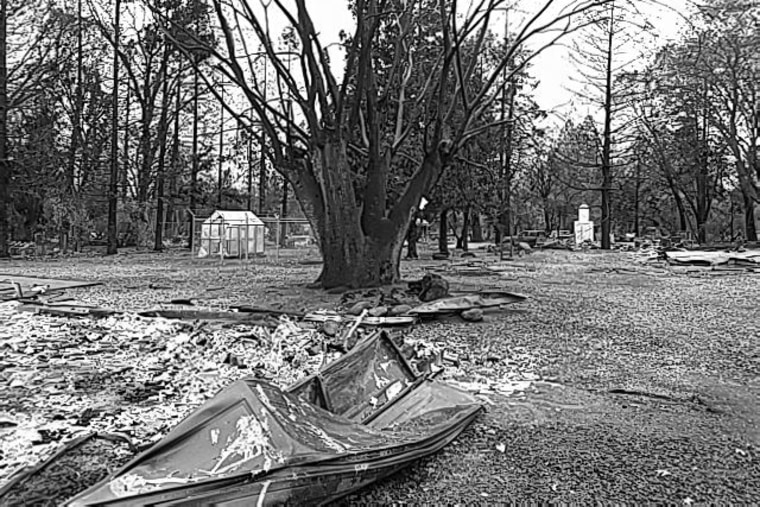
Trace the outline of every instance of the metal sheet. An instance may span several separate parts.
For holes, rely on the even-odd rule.
[[[157,444],[115,474],[72,500],[68,505],[273,505],[296,502],[300,505],[321,504],[338,498],[400,469],[442,448],[462,431],[482,408],[479,402],[467,393],[434,381],[417,377],[386,334],[376,333],[356,346],[349,354],[285,392],[270,384],[251,378],[238,381],[222,391],[186,418]],[[372,419],[367,425],[357,422]]]

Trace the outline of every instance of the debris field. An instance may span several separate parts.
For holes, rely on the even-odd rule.
[[[440,370],[441,379],[478,396],[488,409],[463,435],[439,454],[345,500],[349,503],[409,503],[475,501],[635,501],[752,503],[760,497],[760,326],[754,316],[760,289],[752,270],[724,276],[687,276],[656,266],[636,253],[541,251],[513,262],[484,257],[440,262],[416,261],[403,264],[404,279],[413,280],[434,271],[450,282],[450,294],[471,302],[474,294],[501,292],[528,296],[524,301],[482,310],[481,318],[468,319],[457,310],[432,319],[417,315],[415,325],[387,328],[418,370]],[[11,263],[2,266],[2,275],[42,276],[102,283],[96,286],[66,290],[65,294],[84,307],[117,310],[115,314],[95,317],[19,310],[19,301],[0,302],[0,487],[79,438],[83,457],[98,448],[112,458],[100,477],[161,438],[188,413],[235,380],[252,375],[283,387],[320,369],[381,323],[362,323],[363,319],[391,317],[394,306],[415,306],[400,296],[406,286],[335,294],[304,288],[318,274],[318,267],[284,262],[278,265],[200,264],[184,258],[143,254],[119,257],[115,266],[96,259],[59,261]],[[3,505],[20,505],[19,494],[56,505],[101,477],[59,489],[39,477],[64,472],[45,470],[0,500]],[[224,312],[243,305],[267,309],[266,318],[246,322],[199,318],[168,318],[139,315],[146,310]],[[362,301],[359,316],[348,312]]]

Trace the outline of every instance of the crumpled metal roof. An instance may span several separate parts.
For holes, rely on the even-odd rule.
[[[195,411],[169,432],[165,438],[116,473],[70,501],[70,506],[103,505],[279,505],[283,504],[316,505],[331,501],[362,487],[440,449],[458,435],[475,417],[482,407],[472,395],[440,382],[416,375],[390,339],[382,332],[359,344],[348,354],[320,372],[295,385],[287,392],[260,380],[248,378],[233,383]]]

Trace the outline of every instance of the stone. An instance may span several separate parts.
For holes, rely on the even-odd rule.
[[[381,317],[387,315],[388,311],[388,307],[384,306],[378,306],[380,307],[373,308],[369,310],[368,314],[373,317]]]
[[[432,259],[435,260],[446,260],[450,257],[449,253],[437,252],[432,254]]]
[[[369,301],[359,301],[350,307],[347,312],[350,315],[358,316],[365,310],[370,308],[374,305]]]
[[[406,304],[402,304],[390,308],[388,314],[391,316],[396,316],[403,315],[407,313],[412,310],[412,306]]]
[[[483,320],[483,311],[477,307],[472,309],[461,312],[461,316],[465,321],[472,322],[479,322]]]
[[[429,273],[423,276],[421,283],[421,291],[419,295],[419,299],[424,302],[428,302],[450,296],[449,295],[449,282],[439,275]]]
[[[322,326],[322,332],[326,335],[330,337],[334,337],[338,332],[340,326],[338,322],[333,320],[326,320]]]
[[[527,253],[533,252],[531,251],[533,250],[532,247],[527,243],[523,242],[519,242],[518,245],[519,248],[523,251]]]
[[[228,364],[231,366],[241,368],[245,368],[246,366],[243,360],[239,358],[239,357],[232,353],[228,353],[223,362],[224,364]]]

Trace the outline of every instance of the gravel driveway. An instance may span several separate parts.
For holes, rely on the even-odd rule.
[[[462,362],[451,378],[496,378],[518,371],[536,379],[527,390],[511,395],[485,394],[488,411],[456,441],[436,456],[345,500],[345,504],[486,504],[503,502],[660,503],[760,503],[760,320],[757,316],[760,276],[749,274],[687,276],[636,263],[630,254],[606,253],[539,252],[507,264],[486,256],[440,263],[423,259],[402,264],[403,277],[413,280],[426,270],[436,269],[458,289],[498,288],[526,294],[531,298],[514,311],[489,313],[482,323],[465,323],[456,319],[419,325],[408,337],[441,343],[455,352]],[[317,275],[319,267],[303,265],[284,256],[279,263],[199,263],[182,254],[145,254],[100,258],[0,263],[0,273],[100,280],[105,285],[70,292],[79,300],[128,311],[153,308],[175,297],[196,297],[203,308],[223,308],[234,303],[264,304],[295,309],[333,307],[341,297],[303,287]]]

